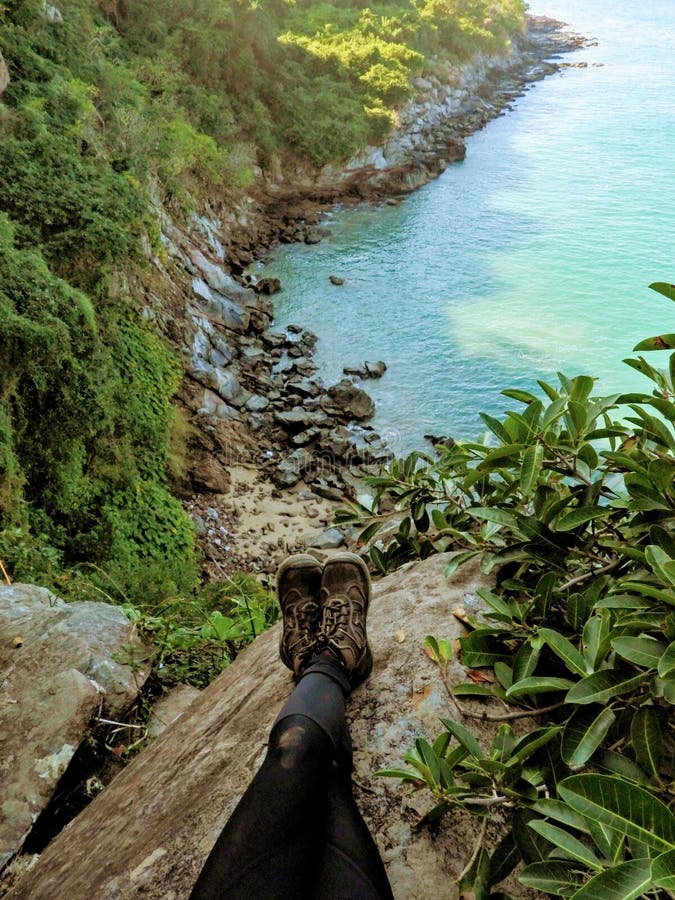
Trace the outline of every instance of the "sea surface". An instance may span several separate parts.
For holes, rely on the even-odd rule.
[[[319,334],[317,357],[326,378],[339,379],[343,365],[383,358],[389,367],[383,379],[364,384],[378,405],[374,424],[400,454],[424,445],[424,433],[476,438],[483,429],[478,412],[498,413],[518,405],[499,394],[506,387],[535,388],[538,377],[555,383],[557,371],[598,376],[597,392],[649,388],[650,383],[621,362],[642,337],[675,329],[675,305],[647,288],[652,281],[675,281],[675,0],[535,0],[530,11],[561,19],[599,44],[564,56],[564,62],[588,62],[587,68],[567,68],[530,88],[511,110],[468,139],[466,160],[407,198],[399,207],[365,205],[329,213],[326,223],[333,233],[318,246],[292,245],[279,248],[265,266],[265,274],[280,277],[284,290],[275,296],[277,326],[299,323]],[[346,279],[343,287],[330,284],[331,273]]]

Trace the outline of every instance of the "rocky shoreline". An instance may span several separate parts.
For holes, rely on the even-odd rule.
[[[298,325],[275,331],[272,295],[280,287],[273,279],[249,277],[247,267],[279,242],[318,243],[327,232],[321,227],[321,212],[335,205],[366,200],[393,202],[433,178],[466,153],[463,138],[502,113],[532,83],[561,69],[557,56],[586,45],[584,39],[564,30],[563,22],[533,17],[509,58],[477,58],[461,69],[448,67],[444,84],[437,75],[415,81],[416,95],[400,113],[398,127],[383,147],[369,148],[342,168],[326,167],[319,172],[296,171],[292,179],[258,177],[255,190],[232,206],[213,209],[181,228],[164,212],[160,215],[165,256],[153,262],[173,286],[172,297],[148,296],[149,312],[186,357],[186,375],[179,397],[190,423],[186,449],[190,469],[174,483],[194,521],[205,558],[205,575],[219,578],[239,570],[271,573],[284,555],[307,546],[338,547],[346,538],[334,529],[324,532],[336,507],[355,494],[359,481],[392,457],[391,451],[368,423],[374,413],[374,402],[357,382],[365,374],[382,374],[382,364],[369,363],[336,384],[326,385],[313,358],[317,336]],[[277,503],[276,517],[283,525],[265,522],[260,509]],[[248,471],[248,477],[232,478],[235,468]]]

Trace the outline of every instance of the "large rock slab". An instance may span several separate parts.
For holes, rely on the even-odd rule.
[[[68,896],[69,900],[116,900],[135,897],[173,899],[187,897],[210,849],[264,756],[264,743],[280,705],[293,689],[290,675],[277,661],[278,625],[257,639],[235,662],[54,841],[10,896],[34,900]],[[382,852],[397,900],[422,900],[457,897],[454,881],[475,839],[475,820],[458,815],[435,835],[414,828],[420,814],[433,803],[420,793],[413,798],[395,784],[372,777],[376,768],[401,765],[403,755],[417,736],[434,736],[440,730],[439,715],[453,715],[435,667],[421,649],[425,635],[432,633],[452,640],[463,630],[451,613],[456,604],[466,604],[480,580],[476,573],[464,568],[451,584],[442,576],[448,557],[435,557],[401,570],[377,583],[369,619],[369,632],[375,653],[373,676],[353,695],[348,709],[355,749],[357,799]],[[464,680],[462,667],[455,662],[449,676]]]
[[[82,602],[67,604],[43,588],[20,584],[0,586],[0,819],[0,870],[20,849],[39,813],[47,804],[80,743],[86,735],[93,715],[100,709],[104,715],[117,719],[132,704],[150,669],[147,651],[134,636],[133,628],[121,609],[104,603]],[[123,656],[135,653],[133,664],[124,664]]]

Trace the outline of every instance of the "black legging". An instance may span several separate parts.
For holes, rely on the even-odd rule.
[[[192,900],[223,898],[230,900],[394,900],[376,845],[355,804],[351,787],[351,749],[344,714],[345,705],[343,688],[349,689],[343,671],[335,661],[324,657],[312,663],[280,713],[271,732],[266,758],[220,835],[192,891]]]

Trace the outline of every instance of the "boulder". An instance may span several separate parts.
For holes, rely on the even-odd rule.
[[[329,278],[330,283],[336,286],[342,286],[344,283],[344,278],[334,275],[330,275]]]
[[[256,293],[268,295],[273,295],[281,290],[281,284],[280,279],[271,277],[265,277],[258,280],[253,286]]]
[[[304,430],[312,426],[319,427],[328,423],[328,419],[325,413],[321,410],[309,410],[303,407],[299,407],[291,410],[278,412],[274,414],[275,420],[289,430],[293,431]]]
[[[189,373],[197,381],[206,388],[217,394],[225,403],[238,408],[242,407],[247,402],[251,395],[241,385],[234,371],[210,365],[206,360],[192,358]]]
[[[306,543],[306,547],[322,550],[335,549],[345,546],[345,536],[339,528],[332,527],[321,531],[308,539]]]
[[[381,360],[375,362],[367,361],[365,363],[365,367],[369,378],[379,378],[383,376],[386,371],[387,367],[385,362]]]
[[[278,662],[279,625],[259,637],[158,739],[123,771],[52,843],[9,896],[17,898],[67,897],[71,900],[149,898],[187,898],[199,872],[218,835],[263,758],[265,740],[279,707],[293,689],[292,677]],[[421,563],[411,564],[376,583],[369,618],[369,635],[376,655],[373,673],[349,700],[348,714],[355,750],[355,796],[382,854],[394,892],[398,900],[428,900],[431,896],[451,900],[459,895],[454,883],[475,841],[476,820],[459,812],[432,830],[415,828],[421,814],[433,806],[433,798],[425,792],[413,795],[393,781],[372,775],[380,767],[398,767],[417,736],[432,739],[440,732],[439,716],[455,716],[436,669],[422,649],[427,633],[453,641],[464,630],[451,612],[456,605],[471,606],[481,576],[464,566],[450,583],[442,576],[449,557],[437,555]],[[464,668],[454,659],[447,670],[451,683],[465,680]],[[496,831],[490,826],[487,840],[496,842]]]
[[[0,718],[0,870],[19,851],[40,811],[46,806],[74,754],[88,732],[90,722],[96,713],[116,720],[132,705],[150,670],[148,649],[138,640],[134,628],[120,608],[97,602],[65,603],[43,588],[17,584],[0,586]]]
[[[212,322],[216,322],[233,331],[243,334],[248,333],[251,317],[251,310],[245,305],[241,305],[211,289],[204,279],[194,278],[192,282],[193,291],[198,298],[202,317],[205,312]],[[191,315],[200,315],[200,312],[188,309]]]
[[[371,418],[375,411],[374,402],[366,392],[356,386],[347,379],[343,379],[339,383],[328,388],[326,398],[328,406],[332,406],[345,418],[359,421]]]
[[[247,292],[223,267],[207,260],[202,253],[195,248],[191,248],[191,258],[196,267],[200,270],[207,284],[214,290],[219,293],[228,297],[241,299],[245,297]]]

